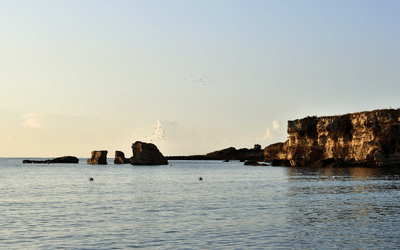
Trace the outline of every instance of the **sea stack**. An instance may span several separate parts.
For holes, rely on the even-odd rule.
[[[107,155],[108,151],[106,150],[102,150],[100,151],[92,151],[91,154],[91,158],[87,160],[87,163],[90,164],[96,164],[103,165],[107,164]]]
[[[167,165],[168,163],[167,159],[165,158],[155,145],[151,143],[147,143],[139,141],[134,142],[132,146],[133,155],[131,163],[133,165]]]
[[[131,160],[127,158],[125,158],[125,156],[123,152],[121,151],[115,151],[115,155],[114,164],[130,164],[131,162]]]

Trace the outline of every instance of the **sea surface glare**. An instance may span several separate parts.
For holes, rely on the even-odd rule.
[[[400,245],[400,169],[336,168],[292,168],[264,166],[244,166],[241,162],[199,161],[170,161],[169,165],[157,166],[114,165],[111,158],[108,165],[87,165],[85,159],[80,159],[80,164],[22,164],[22,158],[0,158],[0,249],[223,249],[398,249]]]

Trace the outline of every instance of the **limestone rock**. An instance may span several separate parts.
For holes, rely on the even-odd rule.
[[[91,158],[87,160],[87,163],[90,164],[107,164],[107,155],[108,151],[107,150],[103,150],[101,151],[92,151],[91,154]]]
[[[282,165],[299,166],[333,167],[340,166],[365,166],[369,167],[388,166],[400,166],[400,109],[386,109],[366,112],[362,112],[337,116],[315,117],[308,117],[298,120],[288,121],[288,126],[287,131],[289,135],[289,139],[283,143],[270,145],[264,149],[264,156],[266,161]]]
[[[123,152],[121,151],[115,151],[115,155],[114,164],[130,164],[131,162],[131,160],[127,158],[125,158],[125,156]]]
[[[168,163],[167,159],[166,159],[154,144],[137,141],[133,144],[132,145],[133,155],[131,164],[134,165],[167,165]]]

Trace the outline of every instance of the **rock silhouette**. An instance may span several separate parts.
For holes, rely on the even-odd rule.
[[[168,163],[167,159],[166,159],[154,144],[138,141],[134,143],[133,142],[132,147],[133,155],[131,163],[133,165],[167,165]]]

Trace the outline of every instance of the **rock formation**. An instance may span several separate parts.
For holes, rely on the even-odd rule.
[[[264,153],[265,161],[269,161],[274,165],[299,166],[365,166],[369,167],[386,166],[400,166],[400,109],[386,109],[366,112],[362,112],[337,116],[315,117],[308,117],[298,120],[288,121],[288,126],[287,131],[290,137],[286,142],[273,144],[264,149]]]
[[[233,147],[228,148],[208,153],[204,155],[181,156],[171,156],[167,157],[168,159],[179,160],[227,160],[225,161],[234,160],[239,160],[243,161],[247,160],[258,161],[264,161],[264,153],[259,144],[255,144],[254,147],[250,149],[244,148],[237,149]]]
[[[237,149],[233,147],[228,148],[212,152],[205,155],[207,157],[214,160],[249,160],[256,161],[260,160],[260,161],[264,159],[263,155],[263,151],[260,146],[257,143],[253,148],[249,149],[245,148]]]
[[[131,163],[133,165],[167,165],[168,163],[167,159],[165,158],[154,144],[137,141],[133,144],[132,145],[133,155]]]
[[[90,164],[107,164],[107,155],[108,151],[107,150],[103,150],[101,151],[92,151],[91,154],[91,158],[87,160],[87,163]]]
[[[131,163],[131,159],[125,158],[125,156],[123,152],[121,151],[115,151],[115,155],[114,164],[129,164]]]
[[[263,163],[259,163],[256,161],[247,161],[243,164],[246,166],[268,166],[267,164]]]
[[[39,161],[33,160],[23,160],[23,163],[48,163],[46,164],[53,163],[79,163],[79,159],[77,157],[73,156],[65,156],[61,157],[55,158],[51,160],[43,160]]]

